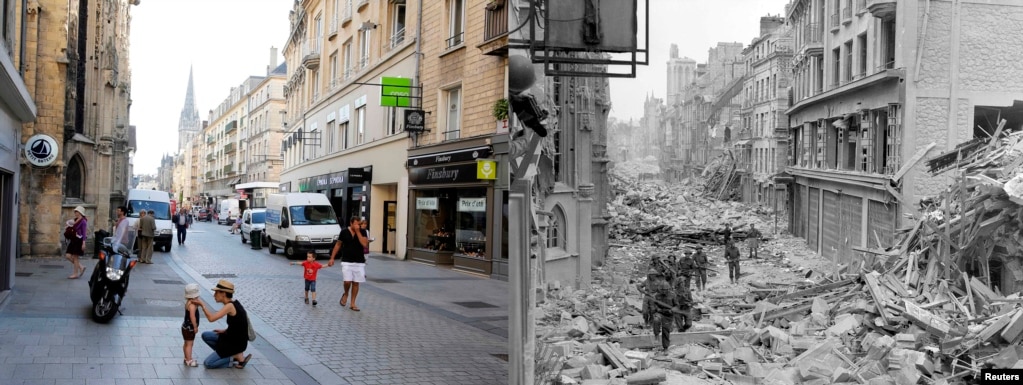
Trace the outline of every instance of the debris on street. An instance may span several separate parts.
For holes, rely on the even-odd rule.
[[[926,161],[931,174],[953,173],[955,182],[939,195],[921,201],[921,214],[910,227],[898,230],[896,245],[867,252],[858,262],[836,265],[805,249],[805,241],[775,231],[773,213],[715,199],[689,182],[671,186],[640,182],[615,172],[612,183],[617,195],[610,205],[612,249],[605,264],[594,270],[592,288],[584,290],[555,286],[541,307],[538,322],[539,344],[551,351],[555,383],[568,384],[866,384],[949,384],[970,382],[985,368],[1023,368],[1023,298],[1019,294],[1023,268],[1016,256],[1023,252],[1023,172],[1023,133],[1003,134],[1000,125],[992,139],[974,140]],[[673,332],[669,349],[663,350],[643,320],[641,286],[653,255],[678,255],[678,247],[703,246],[712,263],[708,288],[692,293],[699,314],[687,332]],[[749,225],[754,224],[766,237],[758,259],[750,259],[747,248],[740,244],[743,273],[739,285],[729,285],[725,271],[719,231],[727,222],[733,226],[733,239],[742,240]],[[720,183],[704,185],[721,190]],[[712,176],[728,179],[716,170]]]

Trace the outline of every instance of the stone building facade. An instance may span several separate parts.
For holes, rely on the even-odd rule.
[[[22,170],[21,162],[23,157],[20,150],[23,142],[22,126],[35,121],[37,113],[36,103],[24,76],[26,68],[25,63],[18,53],[20,48],[24,46],[29,36],[22,33],[20,27],[21,13],[14,2],[4,2],[0,9],[0,52],[0,303],[14,285],[14,262],[18,252],[18,232],[20,182]],[[33,17],[38,17],[37,11],[33,11]]]
[[[777,192],[774,178],[779,172],[783,172],[787,163],[788,121],[785,112],[789,106],[788,90],[791,74],[792,48],[784,18],[767,16],[760,19],[761,33],[744,51],[747,75],[744,81],[742,107],[740,111],[741,126],[733,134],[735,138],[733,145],[740,153],[738,170],[741,170],[741,196],[744,203],[780,209],[783,213],[788,194],[783,190]],[[778,187],[784,188],[784,183]]]
[[[923,160],[992,131],[998,115],[1010,118],[1006,127],[1021,127],[1016,100],[1023,99],[1023,48],[1004,31],[1019,31],[1013,21],[1023,17],[1023,4],[1005,1],[938,1],[908,0],[861,2],[799,0],[790,2],[786,11],[794,32],[793,104],[788,111],[793,163],[787,169],[794,179],[791,191],[790,227],[793,233],[807,240],[809,246],[823,255],[843,262],[857,256],[860,250],[890,247],[905,214],[917,214],[919,199],[936,194],[956,177],[952,172],[931,178],[923,161],[908,162],[919,154]]]
[[[515,9],[511,2],[468,0],[464,1],[423,1],[421,48],[423,56],[419,67],[422,90],[422,108],[426,111],[425,132],[413,135],[408,151],[407,240],[408,258],[430,263],[451,264],[454,269],[508,280],[508,240],[506,236],[509,181],[507,175],[508,123],[498,119],[494,114],[507,94],[507,71],[509,10]]]
[[[209,111],[208,118],[209,123],[193,141],[200,147],[200,164],[199,171],[202,184],[202,194],[213,198],[215,203],[223,199],[238,198],[234,186],[243,182],[246,157],[245,149],[241,146],[247,142],[246,135],[249,131],[249,97],[264,80],[264,76],[249,76],[236,87],[232,87],[227,97],[215,108]]]
[[[25,25],[28,35],[21,43],[25,49],[12,50],[26,55],[17,59],[23,66],[25,82],[37,105],[38,116],[35,122],[25,124],[20,132],[22,142],[35,134],[49,135],[59,142],[58,162],[46,168],[36,168],[21,164],[21,210],[18,217],[19,253],[24,256],[50,256],[60,254],[59,241],[63,218],[71,218],[73,207],[84,205],[90,221],[90,231],[112,228],[113,207],[124,204],[130,181],[130,158],[134,150],[129,122],[130,89],[129,36],[130,6],[139,4],[136,0],[112,0],[89,3],[87,9],[78,8],[85,2],[42,0],[26,3],[15,2],[15,15],[27,14]],[[22,3],[31,7],[21,13]]]

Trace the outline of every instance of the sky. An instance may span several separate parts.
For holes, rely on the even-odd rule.
[[[612,106],[610,116],[623,120],[634,118],[637,122],[643,116],[643,103],[652,90],[654,97],[665,99],[667,77],[666,73],[670,44],[678,44],[680,57],[688,57],[699,63],[706,63],[709,49],[721,42],[738,42],[748,45],[759,33],[759,20],[763,15],[784,16],[786,0],[650,0],[650,58],[648,66],[637,66],[637,78],[614,78],[610,79]],[[641,24],[639,36],[641,47],[644,38]],[[640,13],[641,23],[644,15]]]
[[[294,2],[289,0],[142,0],[139,6],[131,6],[130,45],[130,62],[132,77],[130,121],[137,129],[137,147],[134,158],[135,174],[155,174],[164,155],[176,153],[179,119],[186,95],[189,67],[193,66],[196,107],[201,120],[207,120],[209,110],[213,109],[229,95],[231,87],[238,87],[249,75],[264,76],[269,63],[271,46],[278,48],[278,63],[283,62],[283,47],[287,40],[290,26],[288,17]]]

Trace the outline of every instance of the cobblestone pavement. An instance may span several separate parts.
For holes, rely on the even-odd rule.
[[[199,222],[190,230],[185,246],[175,245],[170,253],[155,252],[153,265],[139,265],[133,276],[123,314],[108,325],[97,325],[88,318],[89,305],[85,279],[67,280],[70,269],[64,259],[18,260],[16,286],[0,306],[0,383],[7,384],[94,384],[503,384],[507,383],[507,283],[382,256],[371,257],[367,269],[369,282],[364,283],[358,301],[361,313],[340,307],[341,279],[339,266],[322,269],[318,278],[319,306],[313,307],[302,302],[302,268],[289,265],[282,254],[273,255],[241,244],[237,235],[229,235],[226,226]],[[260,338],[249,346],[255,362],[244,370],[209,370],[181,367],[180,316],[183,285],[191,281],[210,288],[222,277],[234,281],[237,291],[236,297],[253,315],[253,324]],[[194,352],[199,360],[211,352],[199,341]],[[201,329],[224,328],[223,320],[212,325],[204,320]],[[212,294],[204,290],[201,297],[212,303]]]

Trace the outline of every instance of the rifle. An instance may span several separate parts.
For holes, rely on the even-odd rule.
[[[653,302],[666,308],[670,308],[670,312],[678,314],[689,315],[689,313],[678,308],[679,307],[674,307],[662,301],[658,300],[651,294],[647,292],[641,287],[637,288],[644,296],[649,298]]]

